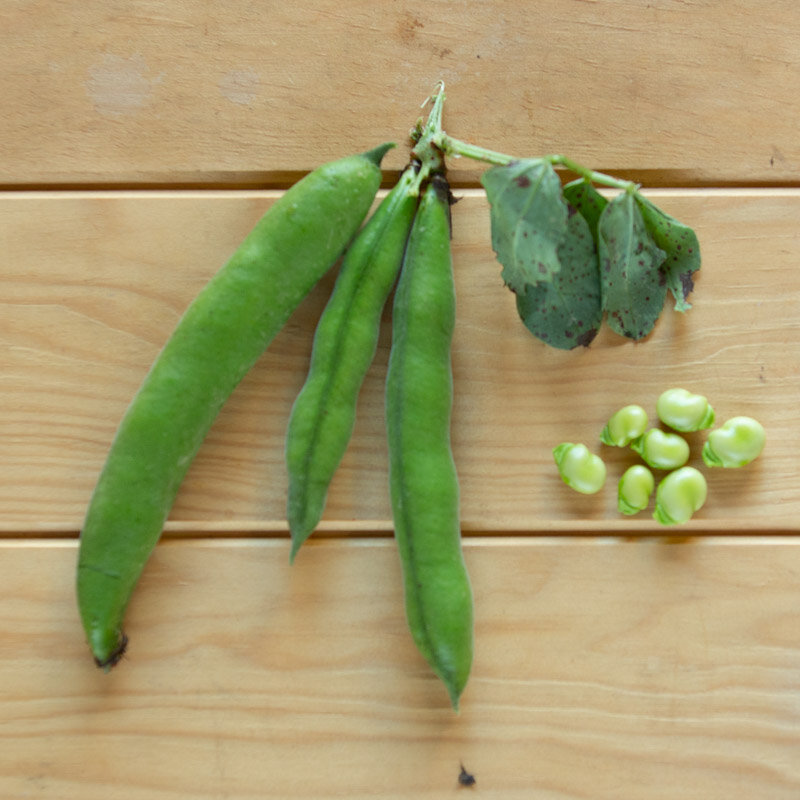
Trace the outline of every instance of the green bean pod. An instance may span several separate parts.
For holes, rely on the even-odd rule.
[[[451,449],[450,426],[453,390],[451,363],[451,344],[455,320],[455,296],[450,245],[449,189],[443,176],[434,176],[422,196],[407,246],[394,301],[392,340],[386,387],[386,419],[389,450],[390,490],[396,540],[403,569],[406,615],[416,645],[447,688],[453,706],[456,710],[470,671],[473,652],[473,605],[471,588],[461,549],[458,478]]]
[[[286,459],[289,477],[287,515],[292,539],[291,560],[295,557],[301,545],[313,532],[322,516],[330,483],[347,447],[354,427],[358,394],[377,347],[382,311],[399,272],[419,197],[418,170],[412,166],[406,170],[356,238],[344,258],[331,296],[316,328],[308,376],[292,408],[286,436]]]
[[[121,626],[132,591],[158,539],[185,474],[224,402],[318,280],[337,260],[369,211],[381,181],[380,161],[391,145],[383,145],[375,150],[322,165],[289,189],[265,214],[227,262],[189,305],[149,372],[121,422],[92,497],[81,534],[77,570],[77,600],[82,621],[96,663],[107,670],[121,658],[127,641]]]

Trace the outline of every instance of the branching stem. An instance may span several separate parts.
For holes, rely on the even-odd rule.
[[[412,155],[419,160],[425,174],[442,169],[445,157],[457,158],[466,157],[495,166],[506,166],[521,159],[516,157],[488,149],[462,141],[446,134],[442,128],[442,113],[445,96],[444,91],[444,83],[440,81],[435,94],[428,100],[434,104],[424,127],[420,121],[415,131],[416,144]],[[611,176],[588,168],[563,155],[555,154],[541,157],[554,166],[560,166],[573,172],[588,182],[633,193],[640,188],[638,184]]]

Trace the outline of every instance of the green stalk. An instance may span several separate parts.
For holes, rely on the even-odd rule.
[[[425,102],[433,101],[433,107],[424,126],[420,121],[411,136],[416,142],[412,156],[420,161],[424,179],[432,172],[441,171],[444,166],[444,157],[466,157],[495,166],[506,166],[521,159],[516,157],[468,143],[448,135],[442,128],[442,114],[445,97],[444,84],[441,80],[435,94]],[[633,193],[640,188],[638,184],[624,180],[590,169],[563,155],[553,154],[542,158],[555,166],[560,166],[573,172],[588,182]]]
[[[620,189],[629,192],[634,192],[638,190],[639,185],[630,181],[615,178],[606,174],[589,169],[569,158],[562,155],[552,155],[545,157],[551,164],[561,166],[577,174],[586,181],[599,184],[607,187]]]
[[[457,157],[462,156],[485,162],[497,166],[506,166],[518,159],[511,156],[458,140],[440,131],[438,139],[438,144],[441,150],[447,155]]]
[[[425,180],[431,173],[444,172],[444,153],[439,143],[439,139],[443,135],[442,126],[442,114],[445,97],[444,90],[444,83],[440,81],[436,94],[428,99],[433,101],[433,106],[424,127],[419,123],[412,135],[416,142],[415,146],[411,154],[412,160],[417,159],[420,163],[420,181]]]

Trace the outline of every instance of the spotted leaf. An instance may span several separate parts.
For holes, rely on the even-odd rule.
[[[611,200],[601,213],[598,224],[598,246],[603,310],[607,313],[607,322],[616,333],[635,340],[642,339],[651,332],[663,308],[666,294],[666,274],[661,268],[666,255],[657,245],[648,231],[636,199],[632,192],[623,192]]]
[[[525,293],[526,287],[552,281],[561,268],[558,249],[566,234],[568,212],[567,205],[562,195],[561,183],[550,162],[543,159],[517,160],[506,166],[494,167],[484,172],[481,178],[491,207],[491,226],[492,246],[503,269],[502,277],[507,286],[516,293]]]
[[[570,205],[566,237],[557,250],[562,268],[550,283],[541,283],[535,286],[528,285],[524,292],[517,294],[517,309],[526,327],[536,336],[547,344],[560,349],[572,349],[581,345],[586,346],[595,338],[602,320],[601,297],[596,248],[589,223]]]
[[[637,192],[636,199],[642,214],[645,225],[657,246],[667,254],[662,268],[666,277],[666,284],[675,299],[674,309],[683,312],[692,307],[687,299],[694,287],[693,273],[700,269],[700,250],[698,238],[692,229],[664,212]]]

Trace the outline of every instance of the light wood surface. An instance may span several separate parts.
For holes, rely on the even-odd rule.
[[[796,132],[800,109],[800,8],[794,0],[761,3],[615,0],[562,0],[471,2],[335,2],[292,3],[237,0],[216,4],[192,0],[60,3],[31,0],[4,4],[0,17],[0,90],[5,112],[0,116],[0,184],[112,182],[274,182],[344,153],[404,137],[419,113],[419,105],[441,77],[448,85],[447,127],[454,136],[523,157],[561,151],[593,167],[643,175],[649,183],[796,182],[800,153]],[[404,155],[399,151],[387,159],[388,168],[399,169]]]
[[[709,471],[710,500],[688,529],[797,532],[800,525],[800,490],[796,478],[800,403],[800,230],[790,226],[800,215],[800,191],[655,192],[652,197],[667,211],[697,227],[704,261],[690,311],[681,316],[668,304],[654,334],[645,343],[633,343],[606,331],[587,349],[557,351],[538,342],[521,323],[489,244],[488,209],[484,195],[468,190],[453,209],[458,318],[453,353],[456,394],[452,436],[462,484],[465,531],[638,531],[652,527],[650,516],[620,519],[612,482],[636,457],[628,450],[601,447],[597,439],[607,418],[625,403],[639,402],[655,417],[655,399],[672,385],[706,393],[722,420],[738,414],[754,415],[767,427],[769,442],[763,457],[745,469]],[[77,530],[119,419],[180,314],[272,200],[268,194],[167,192],[142,194],[19,194],[0,198],[0,211],[12,273],[4,275],[0,331],[8,345],[0,354],[0,419],[5,445],[0,467],[0,505],[5,530]],[[298,311],[224,409],[187,478],[171,519],[201,525],[207,530],[284,529],[286,484],[283,448],[289,409],[305,377],[315,322],[331,288],[335,269]],[[380,347],[361,394],[356,432],[329,494],[325,526],[390,530],[382,392],[390,338],[388,311]],[[612,481],[602,496],[581,497],[560,484],[550,452],[561,441],[586,441],[608,461]],[[704,434],[692,435],[692,463],[699,464]]]
[[[147,0],[59,3],[30,0],[0,6],[0,551],[0,799],[101,800],[395,799],[477,796],[511,800],[796,800],[800,795],[800,440],[800,4],[776,3],[599,0],[258,3]],[[458,715],[414,648],[406,627],[387,495],[382,393],[389,343],[388,312],[377,356],[364,385],[354,437],[332,487],[322,528],[289,567],[282,440],[290,405],[305,376],[313,331],[336,271],[322,281],[225,406],[192,468],[128,613],[129,655],[109,676],[95,670],[80,628],[73,593],[77,536],[91,491],[120,416],[185,307],[283,188],[323,161],[391,140],[400,144],[385,161],[387,187],[409,155],[405,137],[439,78],[446,81],[445,128],[460,139],[519,156],[561,152],[589,166],[641,181],[656,203],[697,230],[704,260],[688,315],[666,311],[650,339],[635,345],[604,332],[587,351],[548,350],[522,327],[489,245],[488,208],[471,161],[449,163],[460,201],[453,209],[458,318],[453,355],[456,389],[452,437],[461,479],[465,550],[476,599],[476,663]],[[748,412],[764,422],[769,440],[762,458],[744,470],[709,472],[710,502],[687,527],[670,530],[615,514],[613,481],[631,457],[598,445],[613,480],[599,497],[575,496],[556,477],[549,450],[562,439],[594,442],[607,416],[626,401],[653,408],[658,392],[676,384],[708,393],[720,418]],[[470,790],[457,785],[461,763],[478,781]],[[692,437],[694,464],[704,436]]]
[[[314,542],[288,566],[288,541],[163,542],[151,562],[129,612],[130,651],[116,671],[106,676],[89,664],[72,598],[75,545],[34,542],[0,544],[4,580],[0,588],[4,644],[0,657],[4,747],[0,751],[0,796],[98,800],[116,791],[133,800],[236,798],[441,798],[456,793],[460,762],[476,777],[475,792],[482,797],[560,800],[637,798],[723,800],[733,797],[795,800],[800,779],[796,734],[800,723],[800,652],[796,607],[800,552],[797,539],[752,541],[717,539],[674,545],[651,539],[636,542],[469,537],[465,549],[477,600],[475,668],[457,717],[410,641],[402,614],[399,567],[392,541]]]

